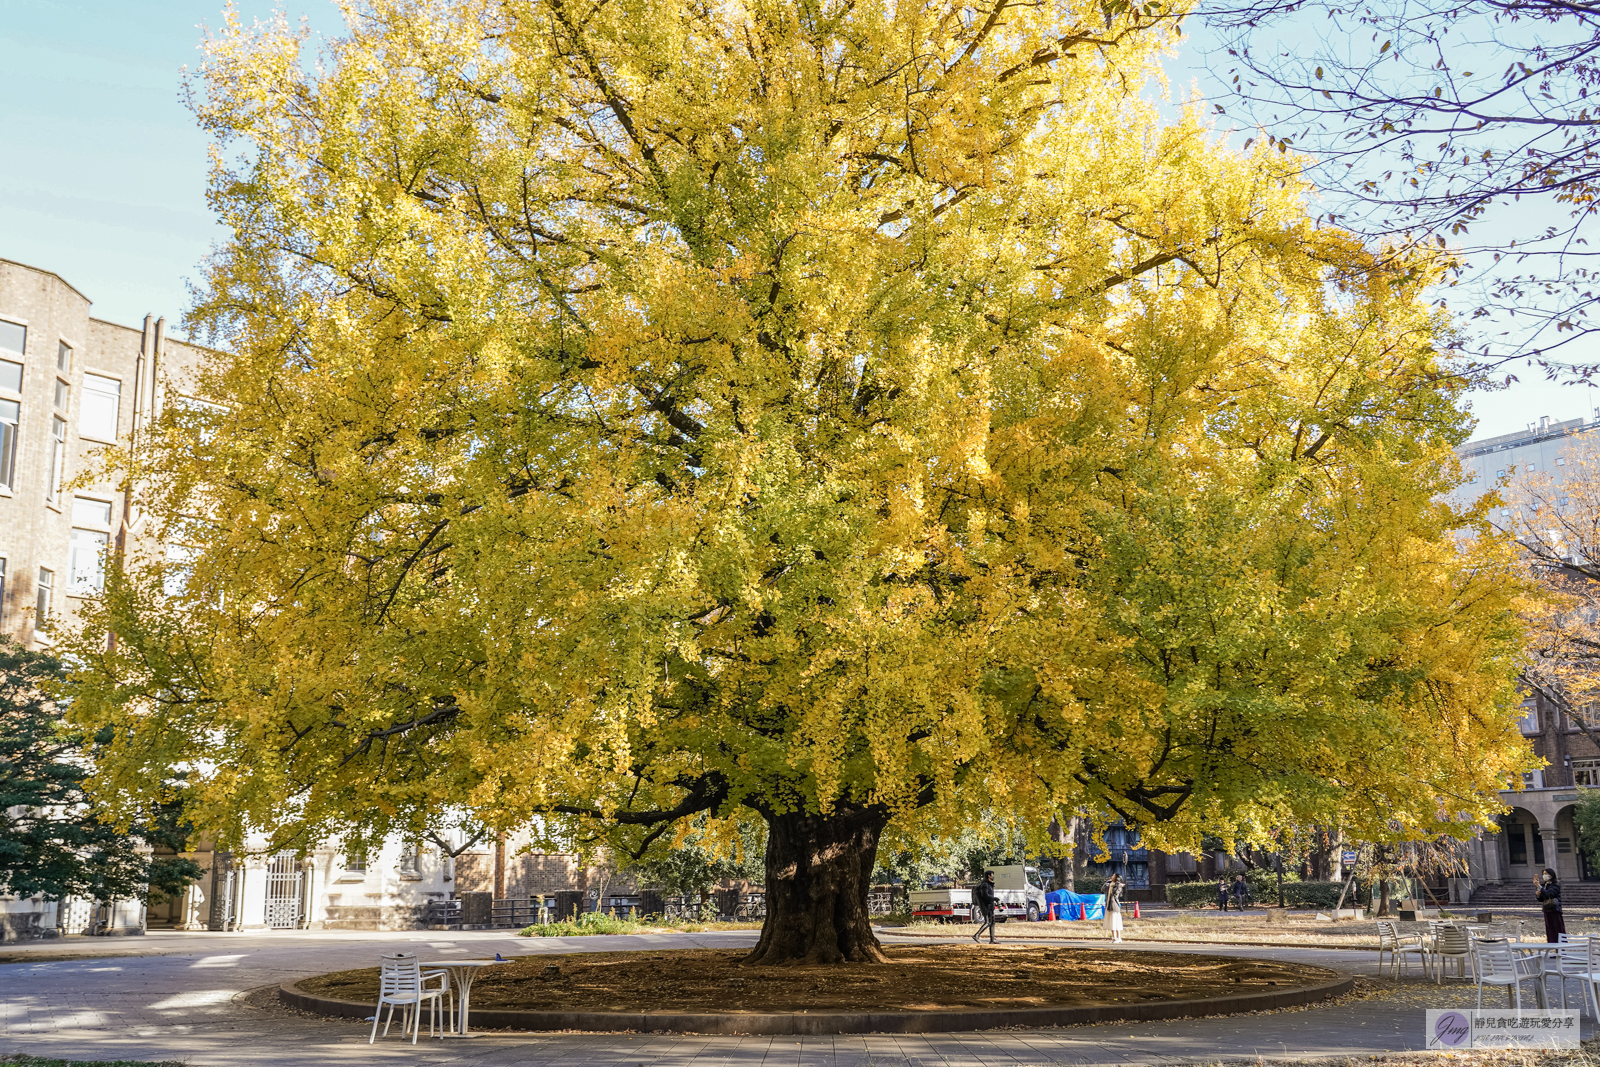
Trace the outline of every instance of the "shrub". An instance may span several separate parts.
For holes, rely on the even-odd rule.
[[[1256,868],[1245,872],[1251,892],[1251,899],[1260,904],[1277,904],[1277,874],[1269,868]],[[1289,898],[1289,885],[1301,883],[1298,875],[1287,870],[1283,874],[1286,902]]]
[[[1333,908],[1338,900],[1343,883],[1335,882],[1305,881],[1285,884],[1285,901],[1290,906],[1312,906],[1322,908]],[[1346,906],[1351,906],[1355,893],[1346,895]]]
[[[1284,887],[1285,905],[1332,908],[1338,899],[1342,883],[1292,881],[1286,872]],[[1217,882],[1212,881],[1169,883],[1166,890],[1167,902],[1175,906],[1194,907],[1215,903]],[[1275,904],[1277,899],[1276,877],[1272,874],[1270,882],[1256,882],[1247,875],[1247,881],[1252,881],[1252,899],[1259,904]],[[1353,894],[1346,899],[1348,905]]]
[[[1195,907],[1215,902],[1216,896],[1216,883],[1208,881],[1169,883],[1166,888],[1166,898],[1169,904],[1182,907]]]
[[[577,936],[603,934],[629,934],[646,932],[651,928],[637,921],[619,919],[599,913],[590,912],[581,914],[575,922],[571,920],[531,925],[520,931],[520,936],[539,937]]]

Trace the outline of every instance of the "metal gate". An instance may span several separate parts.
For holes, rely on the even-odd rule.
[[[281,852],[270,859],[267,876],[266,926],[273,929],[292,929],[298,927],[300,914],[302,875],[297,856],[292,852]]]

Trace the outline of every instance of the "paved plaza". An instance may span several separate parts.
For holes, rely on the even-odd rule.
[[[203,1067],[255,1064],[312,1064],[349,1062],[587,1067],[670,1067],[789,1064],[798,1067],[1008,1067],[1023,1064],[1180,1064],[1261,1057],[1303,1058],[1417,1048],[1422,1038],[1422,1008],[1370,1000],[1279,1012],[1190,1020],[908,1036],[750,1037],[667,1034],[490,1033],[411,1046],[392,1038],[369,1047],[366,1023],[304,1015],[278,1006],[271,991],[277,984],[324,972],[375,965],[379,953],[414,949],[423,959],[697,947],[733,947],[754,944],[755,931],[525,940],[505,931],[372,933],[283,931],[263,934],[154,934],[132,938],[33,942],[0,947],[0,957],[19,961],[0,965],[0,1051],[77,1059],[177,1060]],[[1315,963],[1362,975],[1377,975],[1375,951],[1175,945],[1142,942],[1124,949],[1211,952]],[[902,940],[884,932],[886,944]]]

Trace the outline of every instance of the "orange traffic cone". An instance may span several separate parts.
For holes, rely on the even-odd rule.
[[[1134,900],[1134,918],[1139,919],[1140,917],[1139,902]]]

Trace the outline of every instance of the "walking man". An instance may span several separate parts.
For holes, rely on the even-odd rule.
[[[980,942],[985,929],[988,930],[990,943],[995,943],[995,915],[996,895],[993,870],[986,872],[983,880],[979,884],[974,892],[974,900],[981,916],[981,925],[973,937],[974,942]]]
[[[1243,874],[1238,874],[1235,878],[1232,889],[1236,909],[1241,912],[1245,910],[1250,894],[1249,886]]]

